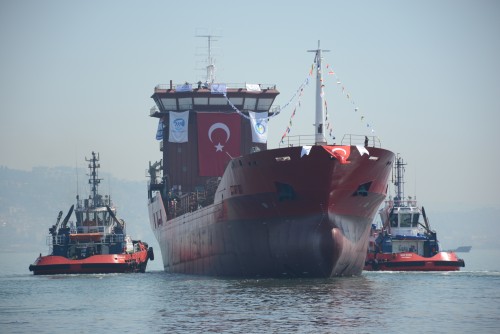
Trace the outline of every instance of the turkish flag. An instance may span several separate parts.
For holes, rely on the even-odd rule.
[[[199,176],[222,176],[225,168],[228,162],[231,158],[240,156],[241,128],[241,123],[240,116],[235,113],[228,114],[215,112],[197,112],[198,134],[198,146]]]
[[[324,149],[334,157],[342,164],[347,164],[351,162],[346,160],[350,157],[350,146],[323,146]]]

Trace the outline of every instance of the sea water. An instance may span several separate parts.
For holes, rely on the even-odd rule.
[[[148,267],[147,273],[141,274],[66,275],[34,276],[27,268],[39,254],[23,253],[0,253],[0,333],[244,333],[500,333],[500,251],[474,249],[469,253],[458,253],[465,259],[466,267],[458,272],[409,273],[399,272],[364,272],[361,276],[326,279],[227,279],[163,273],[160,255]]]

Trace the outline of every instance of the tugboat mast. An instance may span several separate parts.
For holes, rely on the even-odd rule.
[[[91,184],[92,200],[93,207],[96,207],[100,205],[100,201],[98,193],[98,186],[100,182],[102,179],[98,178],[98,168],[100,168],[100,164],[98,164],[99,160],[99,154],[96,155],[96,153],[92,151],[92,158],[90,159],[85,159],[89,164],[89,168],[90,172],[89,176],[91,177],[89,180],[89,184]]]
[[[394,167],[395,173],[395,178],[394,182],[393,182],[396,187],[396,194],[395,201],[396,205],[401,204],[404,199],[404,166],[406,166],[406,163],[404,163],[402,158],[398,154],[396,158],[396,162]]]
[[[316,75],[316,101],[315,128],[315,141],[316,145],[323,145],[327,144],[324,132],[323,122],[325,118],[325,113],[324,108],[322,87],[323,83],[322,74],[322,68],[321,64],[322,56],[322,52],[328,52],[331,50],[322,50],[320,47],[320,42],[318,39],[318,48],[315,50],[308,50],[308,52],[314,52],[316,53],[314,62],[316,63],[317,74]]]

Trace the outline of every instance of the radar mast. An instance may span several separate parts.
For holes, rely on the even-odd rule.
[[[211,35],[198,35],[195,37],[198,37],[207,38],[208,46],[208,53],[206,71],[206,83],[211,84],[215,82],[215,76],[216,72],[215,61],[214,57],[212,55],[212,43],[218,40],[214,39],[221,36]]]

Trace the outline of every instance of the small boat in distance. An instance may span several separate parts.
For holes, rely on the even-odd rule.
[[[385,207],[379,211],[382,222],[382,226],[378,229],[374,223],[370,234],[368,250],[364,270],[371,271],[456,271],[465,266],[463,259],[459,259],[453,251],[440,251],[436,232],[431,229],[424,208],[417,207],[417,202],[410,197],[406,200],[404,196],[403,186],[404,182],[404,162],[398,154],[394,166],[395,178],[393,182],[396,187],[396,196],[391,200],[386,201]],[[424,225],[420,221],[420,217],[424,219]]]
[[[447,251],[452,252],[459,253],[457,252],[464,253],[469,253],[471,250],[472,246],[460,246],[455,249],[447,250]]]
[[[110,273],[135,272],[145,272],[148,261],[154,259],[153,249],[140,240],[133,240],[126,232],[125,221],[116,217],[116,209],[113,205],[110,196],[102,197],[98,192],[98,185],[102,179],[98,178],[99,156],[92,152],[92,158],[87,160],[89,163],[90,177],[89,181],[91,193],[88,199],[80,200],[78,195],[76,208],[73,204],[61,223],[62,211],[60,211],[55,224],[49,230],[47,241],[50,248],[50,254],[44,256],[40,255],[28,269],[36,275]],[[77,222],[69,221],[74,210]]]

